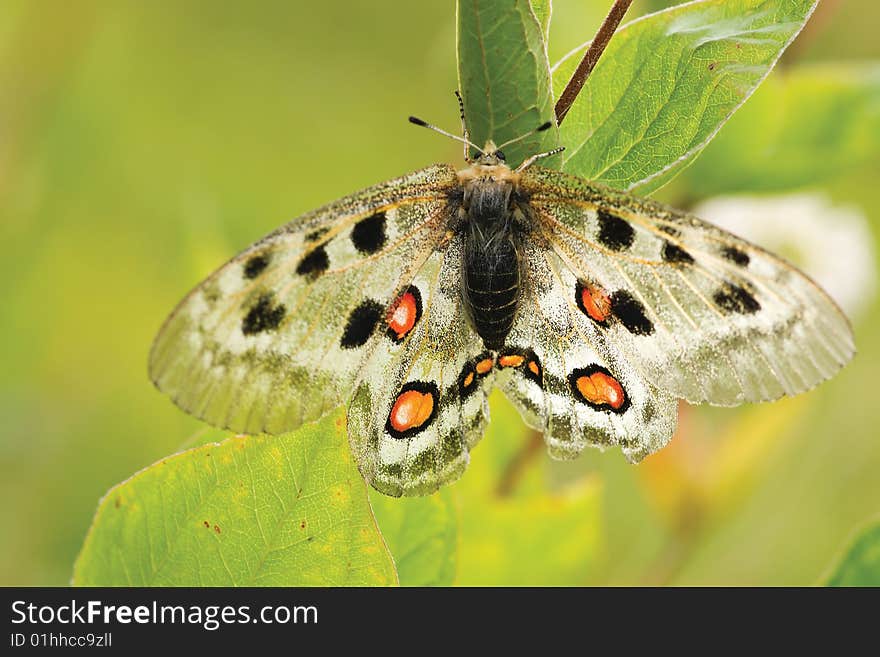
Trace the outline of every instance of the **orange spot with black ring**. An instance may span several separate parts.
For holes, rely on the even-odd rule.
[[[526,365],[523,372],[527,379],[529,379],[533,381],[543,388],[543,369],[539,360],[536,354],[530,350],[526,354]]]
[[[527,378],[537,383],[539,387],[543,387],[543,371],[538,357],[533,350],[527,348],[525,349],[508,349],[498,355],[497,363],[499,368],[510,368],[518,370]]]
[[[393,402],[385,428],[392,437],[400,439],[407,438],[418,433],[426,428],[437,415],[439,398],[437,386],[430,382],[413,381],[405,384]]]
[[[629,399],[621,383],[605,368],[598,365],[593,365],[587,368],[575,369],[569,376],[569,382],[573,393],[577,399],[596,409],[622,413],[629,407]]]
[[[518,354],[506,354],[499,357],[498,362],[499,367],[504,368],[510,368],[508,367],[516,368],[521,366],[525,361],[525,356]]]
[[[605,324],[611,314],[611,300],[608,294],[599,286],[578,281],[576,288],[576,302],[579,309],[598,324]]]
[[[394,342],[402,342],[415,327],[421,317],[422,311],[422,304],[421,295],[417,287],[411,286],[397,298],[388,310],[386,321],[388,327],[387,334]]]
[[[486,375],[490,372],[494,365],[494,359],[490,356],[481,356],[474,365],[476,373],[482,376]]]

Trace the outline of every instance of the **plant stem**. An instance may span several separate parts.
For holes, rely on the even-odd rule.
[[[580,63],[556,103],[555,110],[557,124],[560,125],[565,117],[605,49],[633,0],[615,0],[608,14],[603,22]]]
[[[532,429],[524,445],[515,453],[503,471],[496,489],[496,494],[500,497],[510,496],[522,478],[530,462],[541,453],[541,448],[544,444],[543,433]]]
[[[785,51],[779,61],[779,66],[786,67],[792,65],[796,60],[800,59],[813,43],[818,36],[827,28],[833,15],[837,12],[841,4],[841,0],[826,0],[818,5],[813,15],[798,36]]]

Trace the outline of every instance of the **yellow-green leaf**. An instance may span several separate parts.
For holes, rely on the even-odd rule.
[[[771,192],[806,186],[845,175],[880,158],[880,65],[828,64],[799,67],[772,75],[720,133],[683,177],[691,194],[700,197],[714,194],[744,192]]]
[[[163,459],[110,490],[101,502],[74,569],[73,584],[91,586],[275,586],[390,585],[398,582],[393,564],[370,511],[365,484],[352,460],[344,427],[344,415],[338,413],[283,436],[235,436]]]
[[[393,556],[401,586],[442,586],[451,584],[455,576],[457,551],[458,527],[457,514],[451,490],[447,486],[431,496],[412,498],[391,498],[371,489],[370,501],[382,534]]]
[[[750,96],[809,18],[817,0],[696,0],[637,19],[617,31],[560,128],[560,139],[565,148],[563,170],[618,188],[648,193],[663,185],[688,166],[734,112]],[[553,82],[557,95],[563,89],[582,56],[587,44],[554,68]]]
[[[876,522],[861,531],[851,544],[827,581],[827,586],[880,586],[880,522]]]

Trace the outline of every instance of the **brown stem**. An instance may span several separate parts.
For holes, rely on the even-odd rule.
[[[543,433],[533,430],[519,451],[515,453],[503,471],[496,489],[496,494],[501,497],[506,497],[511,494],[521,479],[528,464],[538,455],[543,444]]]
[[[804,55],[819,35],[823,33],[840,6],[842,0],[826,0],[818,5],[814,13],[798,36],[785,51],[778,64],[784,67],[790,66]]]
[[[634,0],[615,0],[609,12],[583,57],[580,63],[556,103],[555,110],[557,125],[561,124],[566,115],[611,39],[617,27]]]

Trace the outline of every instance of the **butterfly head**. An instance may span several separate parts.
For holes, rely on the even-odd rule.
[[[497,166],[502,165],[506,166],[506,159],[502,150],[496,146],[494,142],[490,139],[486,143],[483,149],[475,153],[471,159],[473,164],[481,166]]]
[[[410,122],[421,127],[425,127],[464,144],[464,149],[465,160],[471,165],[474,172],[490,174],[495,171],[511,172],[502,148],[520,141],[535,134],[549,129],[555,124],[551,121],[547,121],[531,131],[509,140],[498,146],[491,139],[487,141],[483,149],[479,149],[469,138],[463,111],[462,103],[462,125],[464,133],[463,137],[455,135],[413,116],[408,117]],[[520,164],[514,172],[519,173],[538,159],[552,155],[562,151],[564,147],[558,147],[549,151],[533,155]],[[468,148],[474,149],[469,153]],[[461,104],[461,96],[458,100]]]

